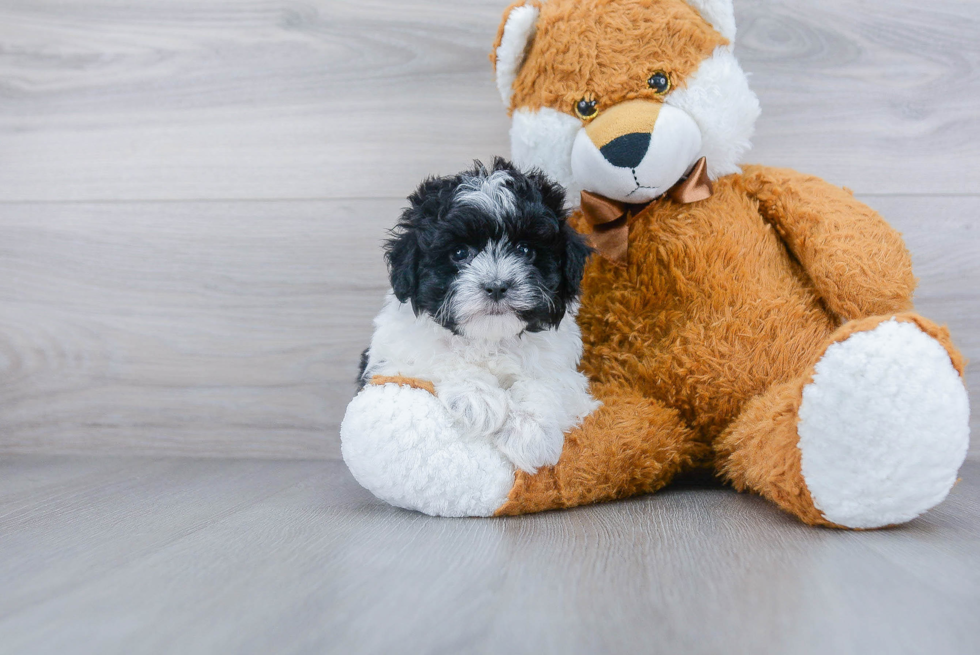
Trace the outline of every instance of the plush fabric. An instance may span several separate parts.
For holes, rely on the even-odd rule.
[[[735,29],[729,0],[550,0],[530,3],[540,12],[535,29],[522,31],[527,43],[508,83],[515,160],[540,167],[590,198],[620,200],[629,190],[628,171],[643,185],[644,165],[617,155],[576,166],[575,145],[590,138],[590,123],[601,120],[600,146],[624,135],[651,135],[650,155],[688,159],[693,153],[652,143],[662,111],[630,103],[666,103],[696,123],[715,192],[710,198],[684,205],[662,196],[629,221],[625,264],[595,256],[586,269],[579,320],[584,342],[583,368],[603,406],[568,434],[559,464],[530,476],[520,472],[498,516],[541,511],[656,491],[684,470],[706,466],[739,490],[759,493],[807,524],[858,529],[875,528],[908,521],[944,499],[968,448],[969,412],[961,359],[946,331],[914,312],[912,262],[899,233],[848,191],[795,171],[740,165],[760,109],[730,48]],[[655,69],[668,72],[674,90],[664,95],[644,86]],[[584,98],[596,101],[597,115],[576,118],[575,103]],[[505,20],[494,52],[515,51]],[[572,225],[588,235],[591,223],[578,212]]]
[[[964,364],[947,331],[916,313],[911,300],[916,283],[909,254],[898,232],[846,190],[794,171],[741,164],[760,109],[730,46],[735,30],[731,0],[528,0],[508,9],[494,48],[499,87],[513,118],[511,137],[517,162],[540,168],[588,199],[587,210],[636,197],[629,187],[670,189],[701,156],[714,187],[710,197],[682,204],[666,193],[625,222],[626,248],[615,247],[615,262],[596,254],[586,267],[578,319],[584,348],[581,367],[600,406],[566,434],[559,461],[532,474],[514,469],[487,440],[462,439],[423,380],[379,379],[354,398],[342,428],[343,449],[358,480],[393,504],[439,515],[504,516],[564,508],[658,491],[681,472],[705,467],[740,491],[758,493],[806,524],[867,530],[909,521],[942,501],[952,486],[969,444],[969,405],[963,378]],[[666,72],[673,89],[661,93],[646,82],[657,71]],[[578,211],[569,222],[587,236],[597,222]],[[584,99],[596,102],[596,116],[576,116],[576,104]],[[576,144],[592,146],[586,167],[576,162]],[[677,147],[682,138],[699,133],[701,149]],[[683,130],[660,121],[683,114]],[[621,138],[627,152],[602,147]]]
[[[434,396],[436,395],[435,386],[431,381],[401,376],[392,376],[374,375],[371,379],[371,385],[378,385],[393,384],[426,391]]]
[[[658,98],[656,94],[645,82],[656,71],[668,71],[673,86],[683,86],[685,81],[716,48],[730,43],[683,0],[580,0],[576,2],[518,2],[512,9],[528,5],[539,7],[540,14],[523,66],[513,85],[509,108],[520,107],[533,110],[547,107],[571,110],[583,98],[595,100],[600,110],[634,98]],[[511,44],[505,22],[501,27],[492,55],[495,64],[504,60],[500,48]],[[658,29],[653,33],[649,29],[651,15],[657,17]]]
[[[539,7],[532,4],[514,6],[507,16],[506,30],[501,30],[500,38],[494,49],[494,58],[497,70],[497,77],[498,89],[505,104],[509,104],[513,93],[513,83],[516,78],[516,74],[524,60],[526,44],[531,40],[539,14]]]
[[[761,113],[759,102],[755,94],[750,90],[747,77],[729,47],[718,47],[710,58],[706,59],[683,85],[665,98],[665,103],[689,114],[701,130],[702,145],[700,155],[707,159],[709,178],[714,179],[741,171],[739,164],[742,157],[752,147],[750,141],[756,121]]]
[[[913,313],[877,316],[848,322],[831,335],[820,358],[796,379],[776,385],[752,400],[715,443],[715,465],[718,473],[740,491],[757,492],[809,524],[843,528],[847,518],[831,512],[840,523],[833,523],[815,503],[803,473],[803,443],[800,437],[801,416],[821,425],[829,420],[853,422],[852,428],[841,430],[839,423],[830,434],[810,433],[810,445],[831,456],[822,458],[823,470],[810,470],[839,484],[848,476],[857,485],[870,482],[870,489],[855,489],[853,483],[840,488],[842,504],[855,504],[871,515],[849,527],[879,527],[906,521],[942,500],[953,482],[944,478],[931,487],[908,485],[909,474],[939,472],[939,476],[955,474],[963,460],[968,440],[968,401],[962,381],[966,363],[951,343],[948,331]],[[815,369],[825,371],[828,365],[839,368],[841,363],[830,350],[858,335],[872,335],[881,325],[896,322],[913,325],[920,335],[919,344],[931,344],[933,368],[919,379],[915,371],[895,369],[902,366],[921,366],[922,359],[911,360],[912,351],[886,343],[880,350],[880,364],[871,363],[864,353],[847,352],[853,373],[837,389],[848,390],[833,401],[829,412],[825,405],[800,415],[805,393],[825,395],[819,385],[814,385]],[[927,507],[912,507],[901,520],[874,512],[871,494],[882,489],[877,476],[916,495],[912,504],[925,500]],[[908,434],[897,433],[910,416],[929,416],[930,421],[940,417],[935,428],[912,433],[919,444],[907,443]],[[918,468],[921,447],[951,450],[941,465]],[[892,382],[865,387],[869,365]],[[929,403],[919,402],[937,382],[947,386],[946,392]],[[842,410],[856,397],[860,417]],[[912,399],[895,394],[897,382]],[[952,418],[953,426],[941,424]],[[884,489],[895,497],[895,489]],[[894,407],[899,399],[905,406]],[[897,373],[907,377],[892,378]]]
[[[498,72],[497,81],[513,119],[511,131],[512,158],[519,165],[541,169],[569,188],[569,198],[577,198],[588,182],[572,173],[570,156],[582,125],[573,108],[582,99],[595,100],[598,116],[628,100],[640,100],[682,109],[700,130],[700,151],[687,155],[688,161],[675,164],[682,174],[693,161],[706,156],[711,180],[740,171],[739,160],[750,147],[750,139],[760,112],[759,103],[731,49],[729,41],[716,34],[714,40],[704,36],[713,29],[700,18],[695,8],[707,8],[724,23],[731,19],[734,32],[731,3],[725,0],[703,0],[686,5],[682,0],[609,0],[575,3],[551,0],[543,5],[533,2],[516,4],[502,25],[491,57]],[[662,69],[673,85],[669,93],[661,95],[647,86],[649,75]],[[531,7],[541,12],[534,30],[510,22],[517,10],[529,17]],[[674,181],[663,181],[667,188]]]
[[[566,188],[568,197],[572,199],[577,198],[583,189],[572,173],[572,153],[575,141],[582,127],[581,121],[575,117],[566,113],[547,108],[537,110],[517,109],[513,114],[510,131],[511,145],[511,155],[514,161],[523,167],[543,171]]]
[[[949,356],[947,335],[919,317],[898,315],[864,331],[857,331],[830,346],[815,367],[812,380],[803,390],[797,427],[802,472],[815,506],[830,522],[863,529],[906,522],[942,501],[952,487],[969,446],[969,399],[962,381],[962,361]]]
[[[514,467],[490,441],[462,439],[443,403],[424,387],[424,381],[413,382],[403,381],[367,385],[350,403],[340,428],[342,454],[352,474],[361,485],[389,504],[433,515],[453,517],[493,515],[506,501],[514,482]]]
[[[567,434],[562,456],[557,465],[533,475],[519,471],[506,503],[499,508],[497,515],[514,515],[575,506],[657,491],[664,486],[680,471],[691,467],[710,456],[710,449],[681,419],[677,411],[620,385],[596,385],[592,394],[604,404],[585,420],[583,426]]]

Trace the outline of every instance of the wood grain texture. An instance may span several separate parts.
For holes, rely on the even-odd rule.
[[[980,188],[980,136],[972,133],[980,127],[980,11],[976,0],[946,0],[924,3],[913,0],[838,0],[811,2],[804,0],[735,0],[737,28],[736,53],[750,77],[750,83],[759,96],[763,110],[750,159],[767,164],[793,167],[867,194],[940,194],[977,193]]]
[[[607,505],[512,519],[438,520],[388,507],[357,486],[339,462],[298,462],[17,458],[0,464],[0,652],[33,654],[276,653],[628,653],[756,654],[975,653],[980,633],[980,484],[980,464],[971,464],[945,504],[902,528],[865,534],[803,527],[761,499],[715,488],[677,487],[652,496]]]
[[[451,3],[380,0],[311,0],[300,4],[275,0],[226,0],[203,3],[180,0],[84,0],[67,4],[56,0],[2,0],[0,12],[0,200],[70,200],[403,197],[422,175],[457,170],[473,158],[508,152],[507,124],[486,57],[506,0],[457,0]],[[980,5],[973,0],[881,0],[877,1],[737,0],[738,54],[764,104],[752,160],[798,168],[866,193],[977,194],[980,177]]]
[[[337,429],[345,404],[353,396],[357,357],[370,340],[371,320],[380,307],[387,284],[379,244],[398,213],[401,202],[364,200],[355,202],[82,204],[8,205],[0,220],[0,278],[17,282],[0,286],[0,427],[0,452],[49,449],[59,452],[119,452],[288,457],[339,456]]]
[[[216,0],[205,4],[156,0],[0,0],[0,453],[41,452],[337,458],[337,427],[352,390],[351,377],[385,287],[378,245],[412,187],[425,174],[458,170],[471,159],[507,151],[506,123],[485,56],[506,0],[445,2]],[[925,314],[949,324],[966,355],[980,362],[980,272],[977,267],[980,163],[979,5],[970,0],[945,0],[935,6],[901,0],[874,3],[738,0],[739,54],[764,104],[753,160],[801,168],[855,188],[906,233],[923,283],[917,301]],[[973,363],[968,375],[975,406],[980,406],[980,369]]]
[[[508,520],[439,520],[387,507],[357,486],[339,459],[337,427],[353,388],[354,368],[386,286],[379,245],[411,188],[426,174],[450,172],[508,149],[507,122],[485,58],[506,0],[407,1],[383,0],[76,0],[0,0],[0,654],[93,653],[575,653],[974,653],[980,637],[980,436],[949,500],[926,516],[898,529],[865,534],[806,529],[762,500],[718,488],[682,488],[610,505]],[[906,234],[921,280],[917,307],[949,328],[972,363],[967,374],[974,407],[980,407],[980,8],[976,0],[737,0],[738,53],[764,106],[751,160],[797,168],[850,187]],[[179,459],[77,457],[94,453],[192,456]],[[71,458],[17,455],[30,452],[75,454]]]
[[[913,257],[914,272],[920,281],[914,298],[917,311],[939,323],[947,325],[957,346],[968,359],[966,380],[971,399],[971,454],[980,457],[980,220],[980,196],[939,198],[920,196],[859,196],[862,200],[879,212],[902,233]]]
[[[371,323],[387,287],[380,244],[404,202],[393,200],[349,200],[345,201],[7,204],[0,216],[0,279],[12,282],[0,286],[0,453],[25,452],[339,458],[338,426],[353,391],[358,356],[370,339]],[[916,302],[926,315],[949,324],[959,346],[970,359],[969,383],[975,407],[980,405],[980,235],[974,217],[980,215],[980,197],[871,197],[866,199],[906,234],[921,282]]]

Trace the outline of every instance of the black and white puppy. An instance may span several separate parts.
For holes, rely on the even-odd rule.
[[[531,472],[559,461],[565,433],[599,405],[590,397],[587,380],[577,369],[582,353],[581,335],[575,319],[583,269],[591,250],[567,223],[563,189],[538,172],[523,173],[503,159],[495,159],[490,171],[477,161],[475,169],[457,175],[426,180],[409,199],[410,207],[405,210],[385,247],[392,289],[375,323],[375,333],[362,361],[361,387],[375,375],[412,377],[431,381],[463,438],[489,438],[517,468]]]

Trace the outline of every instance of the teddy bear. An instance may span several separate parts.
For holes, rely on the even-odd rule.
[[[578,320],[585,347],[581,365],[601,406],[567,434],[559,462],[533,473],[516,469],[488,444],[461,441],[425,382],[381,381],[364,389],[351,403],[341,429],[343,456],[360,483],[391,504],[445,516],[503,516],[566,508],[658,491],[686,470],[707,469],[738,490],[759,494],[808,525],[868,530],[907,522],[941,502],[951,489],[969,446],[969,406],[962,359],[946,330],[914,311],[912,261],[899,233],[845,189],[794,171],[742,164],[761,108],[733,52],[735,24],[732,0],[521,0],[507,9],[491,54],[499,90],[511,117],[511,157],[521,167],[538,169],[564,185],[578,201],[571,222],[597,250],[585,269]]]

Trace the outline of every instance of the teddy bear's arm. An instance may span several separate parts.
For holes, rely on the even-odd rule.
[[[875,211],[853,198],[851,193],[815,177],[801,174],[791,170],[746,165],[743,176],[748,194],[757,200],[763,217],[775,228],[807,273],[830,310],[843,319],[853,319],[908,310],[912,305],[912,295],[916,284],[909,253],[900,234],[886,223]]]

